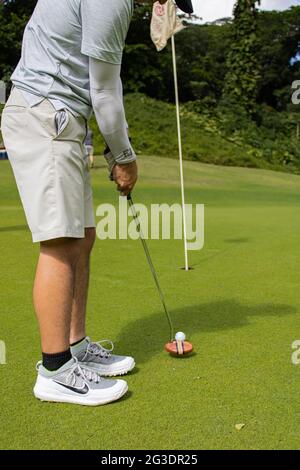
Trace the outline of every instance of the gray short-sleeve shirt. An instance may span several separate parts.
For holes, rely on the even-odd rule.
[[[113,64],[121,64],[124,46],[133,11],[133,0],[38,0],[37,5],[24,33],[21,59],[12,76],[12,83],[23,92],[25,97],[32,107],[45,98],[49,99],[57,110],[67,107],[75,114],[79,114],[88,119],[92,111],[89,81],[89,56]]]

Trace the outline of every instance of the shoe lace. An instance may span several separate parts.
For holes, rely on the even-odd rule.
[[[79,365],[78,361],[76,357],[73,357],[73,358],[75,362],[66,377],[66,383],[71,386],[74,386],[76,383],[76,377],[80,377],[84,380],[88,380],[89,382],[93,382],[97,384],[102,380],[103,380],[101,376],[95,371],[83,366]],[[42,365],[42,361],[39,361],[36,366],[36,367],[37,372]]]
[[[69,373],[66,377],[66,381],[68,385],[74,386],[76,382],[76,377],[80,377],[84,380],[88,380],[89,382],[93,382],[97,384],[102,380],[101,376],[96,372],[95,371],[79,365],[78,361],[75,357],[74,360],[76,361],[74,365],[71,369]]]
[[[108,340],[105,340],[107,339],[96,342],[91,342],[89,343],[87,348],[87,352],[96,356],[100,356],[102,358],[109,358],[111,355],[114,349],[114,345],[112,341]],[[111,348],[104,347],[103,344],[108,345],[109,343],[110,347]]]

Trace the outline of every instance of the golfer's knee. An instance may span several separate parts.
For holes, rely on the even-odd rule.
[[[64,238],[57,239],[41,242],[40,247],[41,254],[45,254],[54,258],[73,267],[75,267],[81,255],[84,242],[84,239]]]
[[[94,228],[86,228],[85,231],[85,236],[84,245],[86,253],[89,255],[94,245],[96,237],[96,229]]]

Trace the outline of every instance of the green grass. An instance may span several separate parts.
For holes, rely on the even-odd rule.
[[[271,133],[269,128],[255,126],[253,122],[243,121],[243,117],[234,115],[238,111],[231,111],[230,118],[216,108],[213,115],[209,115],[204,111],[194,112],[193,101],[188,104],[181,106],[181,123],[183,150],[183,157],[187,160],[218,165],[268,169],[299,174],[299,165],[298,144],[296,140],[288,138],[292,131],[282,126],[280,133],[275,135],[273,129]],[[146,96],[138,93],[125,94],[126,115],[130,126],[130,132],[134,149],[138,154],[153,155],[178,159],[178,149],[176,115],[175,106]],[[89,123],[94,131],[96,152],[100,154],[103,152],[104,144],[99,132],[94,116]],[[270,116],[266,111],[266,115],[271,120]]]
[[[206,244],[202,251],[190,253],[190,263],[195,269],[187,273],[179,269],[183,264],[182,242],[178,241],[150,241],[149,245],[177,330],[185,330],[195,347],[196,355],[182,359],[171,358],[162,349],[168,337],[168,329],[139,241],[97,241],[92,260],[92,274],[88,313],[88,333],[96,340],[109,337],[115,341],[117,352],[134,354],[137,361],[137,370],[128,376],[130,392],[126,398],[115,404],[97,408],[88,408],[69,405],[40,403],[34,399],[31,392],[35,379],[35,362],[40,358],[38,334],[31,301],[31,288],[38,249],[32,246],[8,162],[0,162],[0,180],[1,314],[0,337],[7,344],[7,365],[0,366],[1,411],[0,449],[61,449],[299,449],[299,400],[300,368],[291,364],[291,343],[300,337],[299,263],[300,199],[300,176],[259,170],[218,167],[191,162],[185,162],[187,202],[204,202],[206,207]],[[140,160],[140,181],[135,193],[136,203],[180,202],[177,160],[143,156]],[[103,169],[98,167],[93,173],[96,206],[103,202],[116,202],[116,194]],[[246,423],[242,431],[235,430],[236,423]]]
[[[189,112],[182,106],[181,111],[181,120],[182,136],[184,159],[220,165],[275,169],[284,170],[283,166],[272,165],[263,159],[254,157],[254,150],[251,146],[238,144],[221,136],[216,122],[193,112]],[[125,95],[126,116],[130,126],[130,133],[135,151],[139,154],[153,155],[171,158],[177,158],[178,150],[177,130],[175,106],[146,96],[138,93]],[[95,148],[97,153],[102,153],[104,146],[94,117],[90,123],[95,135]]]

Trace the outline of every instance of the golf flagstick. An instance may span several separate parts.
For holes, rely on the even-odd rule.
[[[179,98],[178,87],[177,66],[176,59],[176,54],[175,39],[173,34],[171,38],[172,48],[173,69],[174,79],[175,94],[177,123],[178,143],[179,154],[180,176],[181,187],[182,207],[183,225],[184,241],[184,250],[185,264],[184,268],[187,272],[189,269],[188,257],[187,238],[186,210],[185,203],[185,191],[184,184],[183,161],[182,142],[181,133],[180,110]]]
[[[165,300],[164,295],[161,289],[155,269],[151,258],[150,253],[143,234],[138,216],[133,202],[131,194],[128,194],[127,198],[131,211],[133,217],[135,221],[140,240],[141,240],[147,260],[154,280],[164,309],[165,314],[169,324],[170,330],[170,341],[172,342],[174,338],[174,330],[172,320],[168,311]]]
[[[175,93],[178,142],[180,173],[181,194],[182,204],[182,222],[184,238],[184,255],[185,263],[184,267],[185,271],[189,271],[188,254],[187,231],[187,225],[185,201],[184,179],[183,170],[183,158],[181,132],[180,111],[178,85],[175,39],[174,35],[184,29],[185,27],[179,17],[177,16],[175,3],[181,5],[183,11],[190,14],[193,10],[192,5],[190,0],[185,2],[181,1],[168,0],[166,3],[160,5],[158,1],[154,3],[151,22],[151,38],[158,52],[159,52],[165,48],[170,38],[172,43],[172,51],[173,69]]]

